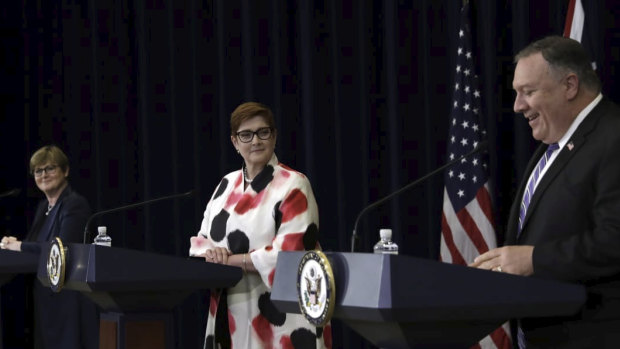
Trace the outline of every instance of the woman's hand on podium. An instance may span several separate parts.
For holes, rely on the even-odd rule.
[[[227,248],[221,247],[216,247],[212,249],[207,249],[204,254],[205,260],[208,262],[220,264],[224,264],[224,265],[228,264],[228,258],[232,253]]]
[[[17,240],[14,236],[5,237],[7,236],[3,237],[0,243],[0,248],[3,249],[11,250],[16,251],[21,251],[21,241]]]

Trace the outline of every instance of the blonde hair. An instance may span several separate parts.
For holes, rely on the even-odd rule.
[[[29,165],[31,175],[37,167],[47,163],[55,164],[61,168],[63,172],[66,172],[69,166],[69,161],[67,157],[63,151],[58,147],[54,145],[48,145],[39,149],[31,156]]]

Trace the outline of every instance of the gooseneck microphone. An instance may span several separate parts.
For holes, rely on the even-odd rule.
[[[8,197],[12,197],[16,196],[20,194],[21,190],[20,188],[16,188],[0,193],[0,198]]]
[[[86,244],[90,234],[90,225],[91,221],[95,218],[106,214],[130,209],[142,206],[149,205],[161,201],[178,198],[184,197],[188,197],[194,194],[194,190],[187,191],[188,192],[161,197],[145,201],[127,205],[102,211],[97,212],[91,215],[86,222],[83,240],[83,243]]]
[[[358,238],[357,229],[359,221],[363,214],[387,201],[388,200],[420,184],[424,182],[429,178],[438,173],[468,157],[478,152],[487,148],[488,142],[485,140],[479,142],[477,146],[471,151],[439,167],[420,178],[412,182],[392,193],[370,204],[360,211],[355,221],[351,239],[351,252],[355,252],[355,244]]]

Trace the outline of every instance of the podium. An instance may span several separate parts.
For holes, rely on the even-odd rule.
[[[22,274],[35,273],[37,269],[38,259],[38,255],[29,253],[19,252],[8,250],[0,250],[0,286],[1,286],[8,282],[17,274]],[[3,321],[0,313],[0,349],[3,349],[3,336],[2,331]]]
[[[511,318],[569,315],[576,313],[585,301],[586,296],[584,286],[477,269],[407,256],[358,253],[325,252],[334,272],[336,295],[336,307],[333,315],[375,345],[382,348],[468,348]],[[271,297],[272,301],[281,312],[300,313],[297,296],[297,268],[304,252],[279,252]]]
[[[102,308],[100,327],[100,349],[114,348],[118,349],[129,348],[173,348],[172,309],[194,291],[202,289],[231,287],[242,278],[241,268],[204,262],[204,259],[184,258],[121,248],[79,244],[68,244],[66,251],[66,264],[64,289],[76,290],[81,292]],[[46,268],[49,246],[43,252],[38,268],[38,278],[44,285],[49,286]]]
[[[19,252],[8,250],[0,250],[0,286],[11,280],[15,274],[28,273],[34,273],[37,271],[38,259],[38,255],[29,253]]]

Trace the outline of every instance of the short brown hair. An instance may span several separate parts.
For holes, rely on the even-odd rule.
[[[576,74],[580,83],[589,89],[596,92],[600,92],[601,88],[601,83],[598,76],[592,67],[592,62],[588,54],[581,44],[577,41],[572,39],[559,36],[549,36],[530,44],[515,55],[514,62],[516,63],[521,59],[540,52],[549,65],[553,72],[572,72]]]
[[[54,145],[48,145],[39,149],[31,156],[29,165],[31,175],[37,167],[47,163],[58,165],[65,173],[69,166],[69,161],[67,157],[63,151],[58,147]]]
[[[232,113],[230,120],[231,136],[235,136],[238,129],[243,122],[253,117],[258,116],[262,116],[268,125],[273,130],[275,130],[275,123],[273,114],[270,108],[260,103],[256,102],[248,102],[240,104]]]

